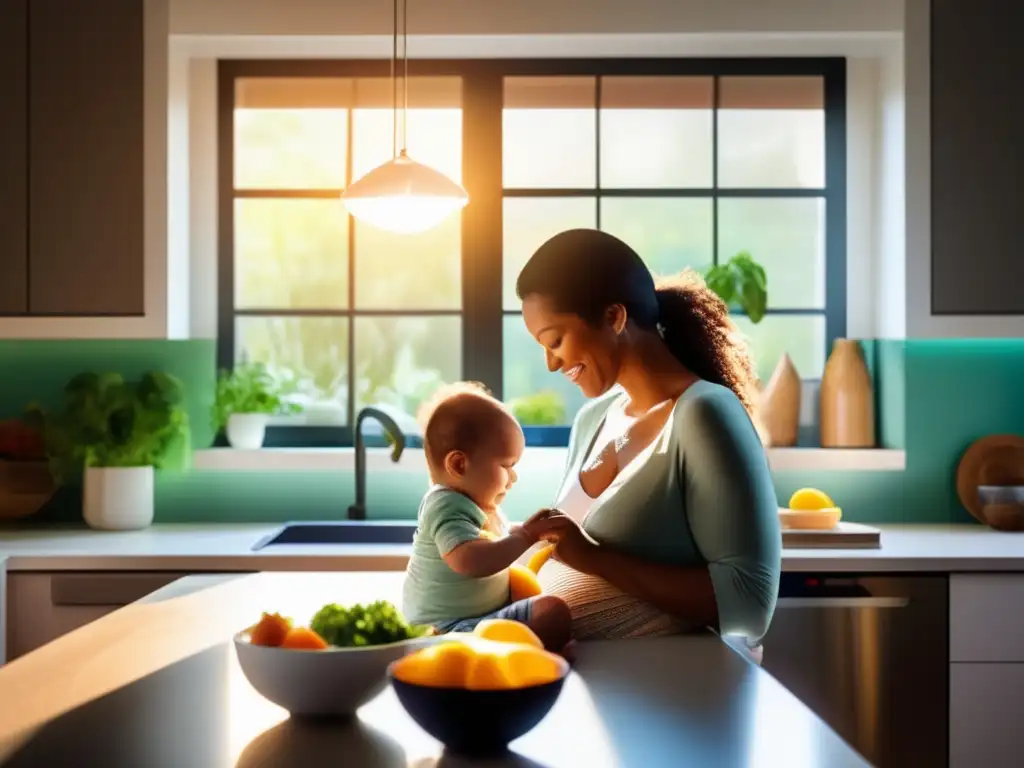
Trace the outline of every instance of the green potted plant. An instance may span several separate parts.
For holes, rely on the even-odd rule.
[[[35,404],[29,408],[29,417],[41,430],[51,472],[56,482],[63,485],[83,479],[83,516],[90,527],[109,530],[126,530],[144,528],[152,522],[154,511],[154,469],[163,467],[173,452],[188,436],[188,418],[182,405],[183,389],[179,381],[166,373],[150,372],[132,383],[116,373],[83,373],[72,378],[65,387],[61,404],[50,411]]]
[[[511,400],[508,405],[515,417],[521,425],[530,445],[536,446],[555,445],[565,445],[561,442],[566,436],[550,428],[566,424],[566,409],[564,400],[560,394],[551,390],[543,390],[535,393]]]
[[[726,262],[710,267],[705,274],[705,280],[709,288],[720,297],[730,309],[738,309],[744,312],[753,324],[757,324],[763,319],[767,308],[767,283],[765,269],[746,251],[741,251]]]
[[[251,450],[262,448],[265,437],[266,427],[270,416],[300,412],[301,408],[297,404],[286,401],[287,388],[276,380],[262,363],[240,363],[231,371],[221,371],[218,378],[212,416],[214,432],[225,431],[229,443],[233,448]]]

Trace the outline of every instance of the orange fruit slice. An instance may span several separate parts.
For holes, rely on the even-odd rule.
[[[543,650],[543,644],[534,632],[525,624],[510,619],[487,619],[480,622],[476,627],[473,634],[478,637],[497,642],[508,643],[519,643]]]
[[[291,620],[276,613],[271,614],[263,613],[259,622],[250,629],[250,642],[254,645],[274,647],[280,646],[292,628]]]
[[[527,565],[528,569],[534,573],[538,573],[543,566],[552,555],[555,549],[555,544],[550,545],[536,551],[530,558]]]

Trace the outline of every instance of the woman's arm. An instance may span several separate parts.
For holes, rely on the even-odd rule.
[[[709,570],[704,567],[686,567],[654,563],[604,547],[598,547],[593,567],[593,574],[603,579],[625,593],[651,604],[663,611],[701,626],[717,626],[718,614],[714,591]]]
[[[690,529],[701,554],[705,559],[717,609],[717,623],[720,633],[741,635],[756,641],[767,631],[776,604],[781,567],[781,535],[776,494],[763,447],[743,406],[731,392],[719,390],[684,404],[684,428],[680,433],[681,459]]]

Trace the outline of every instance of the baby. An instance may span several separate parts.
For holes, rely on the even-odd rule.
[[[470,631],[485,618],[507,618],[529,625],[549,650],[561,652],[571,640],[571,616],[565,602],[553,596],[542,595],[511,602],[509,567],[539,540],[536,526],[550,512],[542,511],[521,525],[509,525],[498,507],[517,478],[515,468],[526,446],[522,430],[510,412],[480,385],[463,383],[444,388],[425,409],[424,444],[432,485],[420,504],[417,529],[403,589],[403,614],[413,623],[433,625],[438,632]]]

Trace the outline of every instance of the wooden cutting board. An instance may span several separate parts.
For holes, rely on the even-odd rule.
[[[794,549],[876,549],[881,547],[881,530],[867,525],[849,522],[840,522],[835,529],[826,531],[818,530],[797,530],[783,529],[783,547]]]

